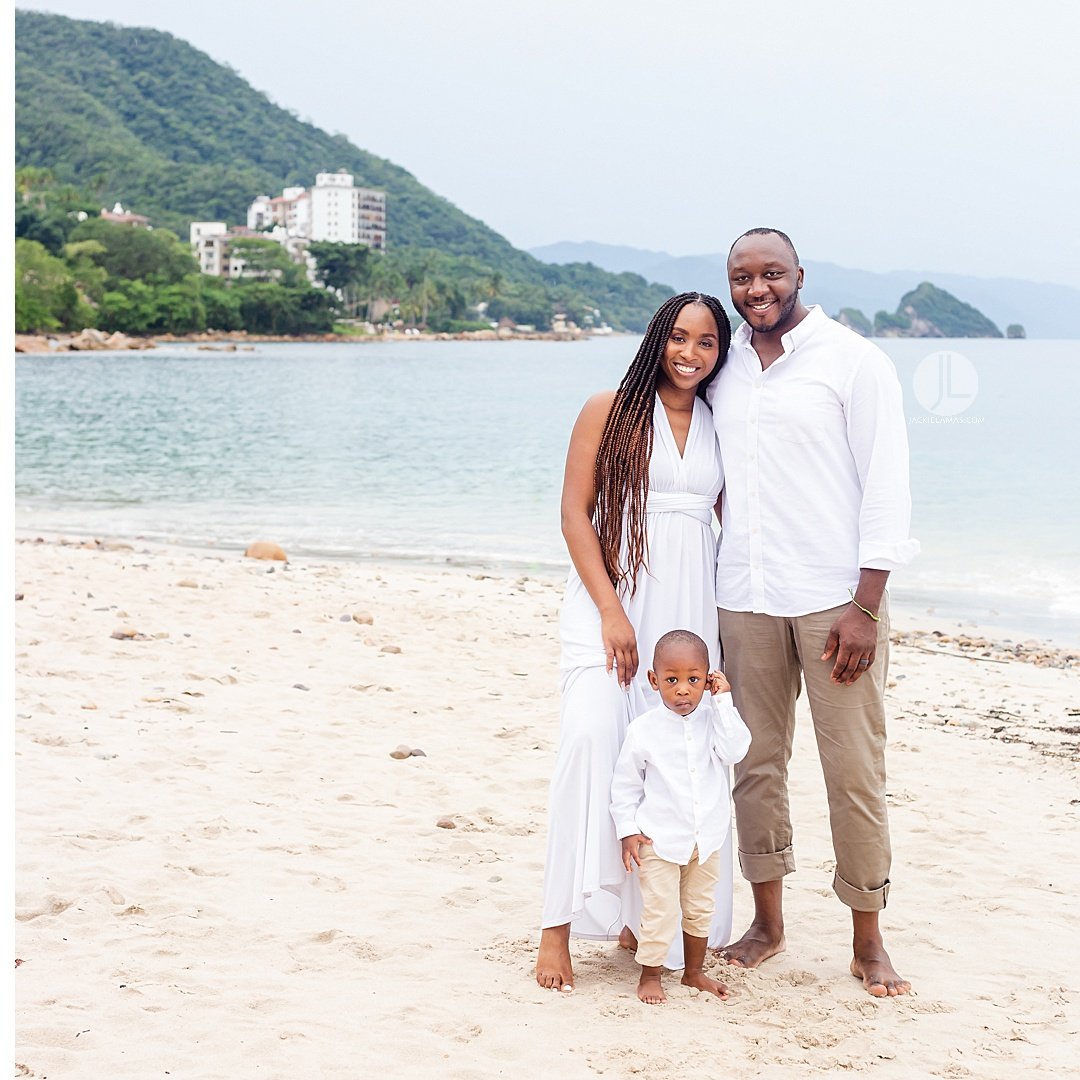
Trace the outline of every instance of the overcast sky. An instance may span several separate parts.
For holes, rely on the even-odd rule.
[[[723,250],[744,229],[765,224],[788,231],[805,258],[872,270],[935,270],[1080,284],[1080,142],[1079,5],[1036,0],[963,4],[939,0],[727,3],[718,0],[544,0],[523,5],[493,0],[168,0],[20,0],[18,7],[168,31],[230,66],[279,105],[406,168],[425,184],[524,248],[564,240],[593,240],[685,255]]]

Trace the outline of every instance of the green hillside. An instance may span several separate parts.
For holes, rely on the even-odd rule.
[[[505,279],[576,307],[596,306],[612,325],[641,330],[651,313],[672,291],[665,286],[650,285],[637,275],[611,274],[591,266],[552,267],[513,247],[505,238],[423,186],[404,169],[301,121],[247,84],[234,72],[171,34],[17,10],[15,22],[16,168],[48,168],[58,181],[92,194],[103,207],[117,201],[185,238],[191,220],[221,220],[243,224],[248,206],[257,193],[276,194],[287,185],[311,186],[317,172],[347,169],[360,184],[386,190],[390,249],[423,248],[466,259]]]

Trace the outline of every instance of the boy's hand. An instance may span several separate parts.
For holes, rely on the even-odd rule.
[[[652,844],[652,840],[643,834],[639,833],[621,839],[623,864],[628,873],[633,871],[633,862],[640,866],[640,848],[642,844]]]
[[[714,696],[719,693],[730,692],[731,688],[730,684],[723,673],[719,671],[713,671],[708,674],[708,683],[710,691]]]

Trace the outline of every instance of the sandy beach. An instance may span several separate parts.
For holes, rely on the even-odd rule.
[[[668,1005],[650,1009],[635,998],[636,964],[613,944],[575,943],[577,991],[569,996],[541,990],[532,979],[544,853],[547,786],[557,738],[557,581],[454,569],[307,560],[272,564],[239,553],[52,539],[15,544],[16,624],[16,1075],[61,1080],[148,1078],[560,1077],[793,1077],[843,1070],[883,1077],[1073,1076],[1080,1023],[1080,855],[1080,660],[1075,653],[903,615],[890,668],[890,795],[895,871],[883,925],[894,960],[917,992],[908,998],[874,1001],[849,974],[850,919],[832,893],[825,797],[804,704],[792,767],[798,872],[787,879],[788,952],[749,973],[709,960],[709,970],[732,988],[726,1003],[667,981]],[[741,930],[751,911],[749,887],[736,877],[735,924]]]

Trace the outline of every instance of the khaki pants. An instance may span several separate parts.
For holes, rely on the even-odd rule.
[[[854,685],[835,685],[829,678],[836,658],[821,662],[830,627],[847,606],[788,619],[750,612],[719,611],[724,670],[732,685],[734,702],[752,734],[750,752],[734,769],[734,797],[740,866],[746,880],[757,883],[778,880],[795,869],[787,784],[794,729],[795,703],[800,690],[800,672],[807,691],[827,792],[836,870],[832,887],[842,902],[858,911],[876,911],[886,906],[891,855],[885,795],[885,718],[883,700],[888,661],[889,626],[887,603],[882,601],[874,663]]]
[[[663,965],[681,922],[683,931],[695,937],[708,938],[715,907],[715,893],[720,871],[720,851],[716,852],[703,862],[699,862],[696,846],[686,866],[666,861],[656,855],[652,845],[641,845],[640,850],[639,880],[643,904],[636,960],[645,967],[659,967]]]

